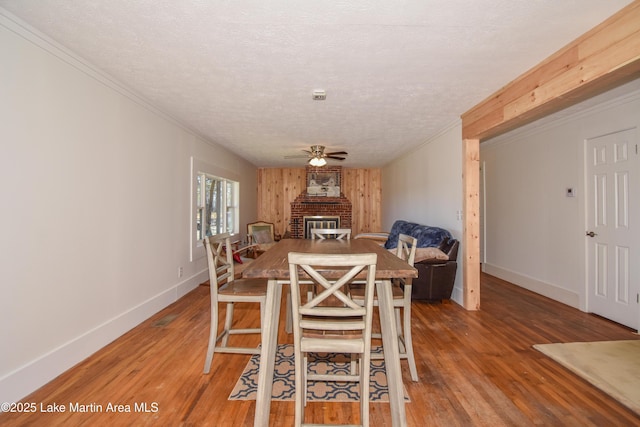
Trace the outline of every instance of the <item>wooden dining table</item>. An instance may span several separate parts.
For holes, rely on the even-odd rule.
[[[282,285],[289,284],[289,274],[288,253],[293,252],[333,254],[377,253],[378,257],[376,269],[376,290],[379,302],[379,310],[384,352],[384,356],[393,426],[406,426],[403,385],[391,286],[392,278],[417,278],[417,270],[401,259],[372,240],[366,239],[336,240],[283,239],[247,266],[241,275],[247,278],[263,278],[268,279],[266,306],[262,327],[262,338],[254,426],[268,426],[273,382],[273,376],[276,353],[282,291]],[[345,272],[336,269],[335,273],[325,271],[328,278],[338,278]]]

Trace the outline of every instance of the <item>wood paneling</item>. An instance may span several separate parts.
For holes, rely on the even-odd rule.
[[[288,228],[291,215],[290,203],[303,191],[306,189],[306,176],[304,168],[258,168],[257,220],[272,222],[275,224],[275,233],[283,235]]]
[[[301,193],[306,190],[306,181],[305,168],[260,168],[258,172],[258,219],[275,223],[276,234],[283,234],[288,229],[291,216],[290,204]],[[342,168],[342,192],[351,202],[353,207],[352,226],[352,236],[362,232],[381,231],[381,205],[382,201],[381,174],[381,169],[350,169]]]
[[[481,311],[470,312],[455,304],[431,304],[416,302],[412,304],[413,338],[419,381],[411,381],[407,363],[402,361],[403,379],[411,401],[406,404],[408,426],[634,426],[640,424],[640,417],[612,398],[533,348],[536,343],[638,339],[638,335],[624,327],[566,306],[489,276],[482,275],[483,307]],[[36,412],[0,413],[0,423],[3,427],[32,426],[252,426],[256,401],[230,401],[228,398],[250,355],[215,354],[210,375],[202,375],[209,328],[209,288],[201,286],[24,399],[37,405]],[[352,424],[358,421],[358,403],[310,402],[307,407],[307,422],[339,424]],[[272,401],[270,426],[292,426],[294,417],[294,401]],[[70,403],[103,405],[103,412],[44,413],[39,408],[54,403],[68,407]],[[251,327],[259,323],[259,314],[255,307],[240,303],[235,308],[238,327]],[[371,426],[391,426],[390,404],[371,403]],[[231,345],[259,345],[259,337],[233,335]],[[282,309],[278,343],[293,343],[293,336],[284,332],[284,313]],[[107,403],[130,405],[132,412],[106,412]],[[150,412],[135,412],[134,403],[147,403]]]
[[[352,219],[352,236],[365,232],[384,231],[381,224],[382,182],[380,169],[343,169],[343,182],[342,191],[345,196],[351,201],[353,210]]]

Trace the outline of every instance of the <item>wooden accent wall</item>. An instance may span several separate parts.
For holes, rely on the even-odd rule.
[[[291,216],[290,204],[301,192],[306,190],[306,175],[305,168],[258,168],[257,205],[257,216],[256,221],[262,221],[273,222],[275,225],[275,233],[283,235],[287,229]]]
[[[290,204],[301,193],[306,190],[306,173],[305,168],[258,168],[257,220],[261,220],[275,223],[276,234],[283,234],[288,229],[291,216]],[[344,195],[351,201],[353,207],[352,224],[352,236],[362,232],[382,231],[381,218],[382,188],[381,169],[351,169],[343,168],[341,190]]]
[[[382,193],[381,182],[381,169],[343,169],[343,178],[342,193],[351,201],[353,209],[352,220],[352,235],[365,232],[389,231],[382,228],[381,219]]]

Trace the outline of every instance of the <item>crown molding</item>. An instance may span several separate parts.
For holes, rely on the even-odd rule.
[[[96,66],[43,33],[28,24],[0,6],[0,25],[20,37],[54,56],[74,68],[113,90],[140,106],[148,110],[187,132],[201,139],[210,145],[220,149],[220,146],[187,126],[172,116],[157,107],[151,102],[119,80],[101,70]]]

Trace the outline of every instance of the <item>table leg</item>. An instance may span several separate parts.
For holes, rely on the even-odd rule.
[[[406,426],[406,415],[405,411],[403,385],[396,326],[394,315],[392,290],[390,280],[384,280],[382,281],[376,281],[376,287],[379,304],[379,308],[381,328],[383,343],[385,364],[388,384],[390,405],[393,426]]]
[[[262,328],[262,341],[260,357],[260,364],[258,378],[258,386],[256,400],[256,406],[254,422],[254,426],[268,427],[273,383],[273,378],[275,359],[277,348],[277,341],[280,306],[282,287],[277,280],[269,280],[268,283],[266,297],[266,311]]]

